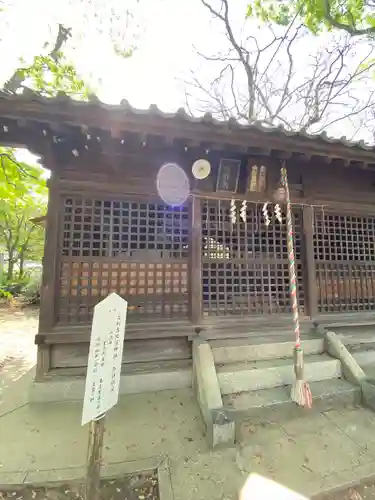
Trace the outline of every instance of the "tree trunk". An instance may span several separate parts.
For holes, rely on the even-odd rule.
[[[13,276],[14,266],[15,263],[13,259],[13,254],[11,257],[11,254],[8,254],[8,267],[7,271],[6,278],[8,282],[12,281]]]
[[[19,279],[22,279],[24,274],[24,255],[22,251],[19,257]]]

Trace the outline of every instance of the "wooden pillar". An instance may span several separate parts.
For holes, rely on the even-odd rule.
[[[56,321],[57,313],[56,309],[58,298],[59,271],[58,267],[60,260],[60,254],[59,241],[61,200],[58,183],[58,178],[54,178],[53,174],[49,181],[49,196],[45,230],[45,239],[43,263],[43,271],[41,293],[41,298],[39,320],[39,333],[50,333]],[[39,380],[50,370],[50,347],[47,345],[38,345],[36,379]]]
[[[318,312],[316,275],[316,269],[314,255],[314,243],[313,239],[314,233],[314,209],[310,206],[305,206],[303,209],[303,220],[304,242],[304,252],[305,274],[304,272],[306,286],[308,309],[308,314],[312,319],[316,317]]]
[[[193,324],[200,324],[203,317],[203,304],[202,281],[202,214],[201,201],[198,197],[193,196],[190,203],[190,225],[191,236],[189,240],[189,312],[190,319]]]

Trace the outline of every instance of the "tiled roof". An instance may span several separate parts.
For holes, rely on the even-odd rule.
[[[304,131],[290,131],[281,126],[271,126],[259,121],[248,124],[241,123],[232,118],[226,121],[222,121],[214,118],[210,112],[198,117],[191,116],[182,107],[173,113],[163,112],[156,105],[152,105],[147,109],[137,109],[131,106],[128,101],[124,100],[118,105],[111,105],[100,102],[97,98],[87,101],[80,101],[70,98],[63,93],[54,98],[43,97],[29,90],[21,95],[12,95],[0,91],[0,118],[12,115],[12,109],[8,113],[4,113],[1,105],[2,101],[8,101],[18,106],[34,104],[44,106],[46,111],[51,113],[51,120],[67,117],[74,110],[76,116],[79,111],[86,113],[91,110],[97,114],[98,110],[103,110],[103,117],[108,118],[114,114],[117,118],[122,115],[137,117],[141,120],[154,117],[164,122],[177,122],[181,125],[186,124],[196,124],[203,125],[213,131],[237,132],[236,131],[265,134],[281,139],[285,137],[290,139],[295,137],[297,141],[307,139],[313,143],[319,144],[343,146],[348,148],[370,152],[375,154],[375,146],[367,144],[363,141],[350,141],[344,136],[340,138],[329,137],[325,131],[319,134],[310,134]],[[83,117],[81,125],[85,125]]]

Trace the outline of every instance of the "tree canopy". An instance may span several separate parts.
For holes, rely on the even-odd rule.
[[[0,83],[5,92],[14,93],[21,93],[25,87],[47,96],[53,96],[60,91],[78,99],[87,99],[99,83],[90,70],[90,64],[84,64],[82,72],[84,79],[80,74],[77,64],[77,54],[83,46],[87,47],[93,38],[102,42],[108,52],[120,58],[129,58],[135,48],[135,42],[138,37],[137,31],[139,27],[133,15],[133,11],[136,7],[138,0],[131,0],[124,5],[113,0],[106,2],[99,0],[66,0],[63,10],[56,2],[51,2],[39,20],[37,26],[30,22],[31,30],[26,23],[22,39],[23,43],[18,41],[14,51],[14,21],[27,15],[27,8],[19,9],[16,4],[10,4],[0,11],[0,24],[2,28],[0,39],[2,50],[9,48],[13,61],[5,81]],[[31,53],[25,42],[30,37],[30,46],[35,48],[35,54]],[[96,61],[95,57],[90,57],[90,53],[86,51],[89,60]],[[37,2],[34,9],[38,9]],[[39,25],[40,35],[37,33]]]
[[[88,87],[85,83],[79,76],[75,67],[67,59],[63,52],[64,46],[71,36],[71,30],[59,23],[55,41],[50,45],[47,41],[45,44],[45,53],[36,55],[34,57],[31,64],[26,64],[21,58],[19,62],[20,64],[11,77],[4,83],[3,90],[10,93],[18,93],[26,86],[43,95],[53,97],[59,92],[63,92],[79,99],[87,99],[90,92]]]
[[[251,0],[248,6],[247,15],[249,17],[255,15],[265,21],[270,20],[282,25],[287,25],[295,19],[300,18],[309,29],[315,34],[319,33],[324,28],[331,30],[335,29],[344,31],[353,36],[375,36],[375,0]]]
[[[23,277],[25,260],[29,259],[40,261],[42,257],[44,234],[43,228],[33,223],[32,218],[45,215],[47,200],[47,188],[43,169],[37,165],[33,166],[17,162],[11,149],[1,147],[0,152],[0,246],[6,253],[8,265],[6,278],[8,282],[13,279],[16,267],[19,279]]]

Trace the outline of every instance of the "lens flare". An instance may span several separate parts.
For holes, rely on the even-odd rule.
[[[167,163],[161,167],[157,175],[156,183],[157,185],[157,190],[159,195],[165,203],[171,206],[181,206],[187,199],[190,192],[190,185],[188,177],[184,170],[180,166],[175,163]]]

